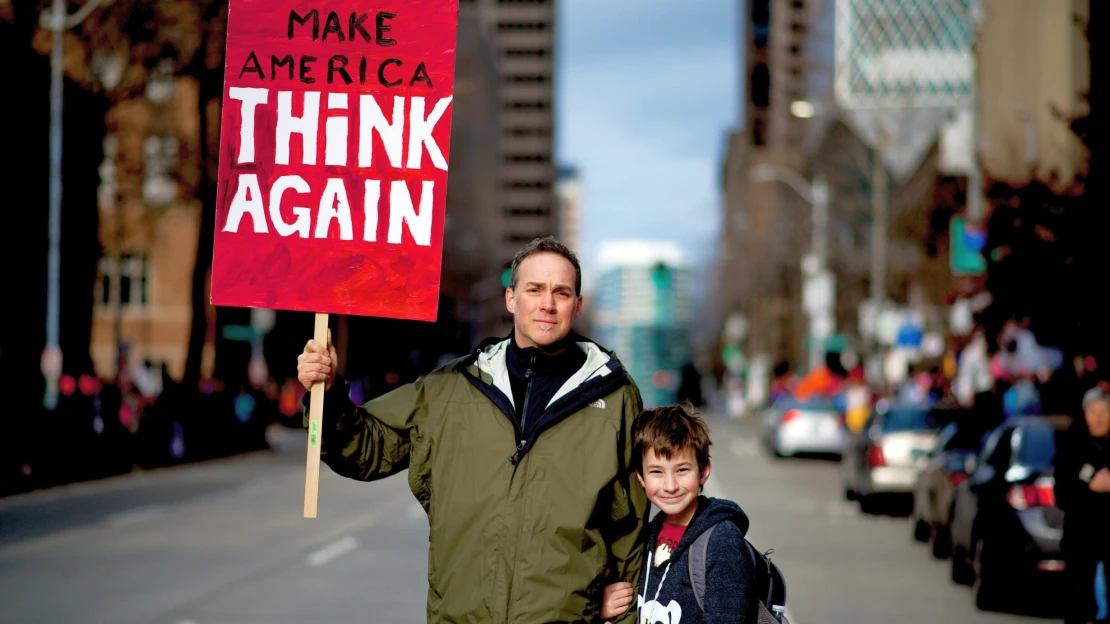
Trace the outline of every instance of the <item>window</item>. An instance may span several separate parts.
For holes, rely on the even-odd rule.
[[[505,77],[504,82],[512,84],[547,84],[550,80],[550,76],[542,74],[538,74],[536,75],[510,75]]]
[[[549,51],[544,48],[507,48],[503,50],[503,54],[507,57],[514,58],[539,58],[548,57]]]
[[[752,144],[755,146],[762,146],[766,145],[766,135],[767,131],[766,122],[762,117],[753,120],[752,135]]]
[[[754,44],[757,48],[762,48],[768,45],[770,30],[770,0],[752,0],[751,5],[751,16],[753,40]]]
[[[545,31],[549,29],[550,25],[548,22],[541,21],[537,22],[498,22],[497,26],[497,30],[501,32],[510,31]]]
[[[95,287],[95,301],[102,307],[112,309],[118,305],[124,308],[145,310],[149,304],[149,263],[145,255],[124,254],[118,259],[111,257],[102,257],[98,265],[99,273]]]
[[[541,100],[536,101],[517,101],[507,102],[503,105],[506,110],[547,110],[549,107],[549,102]]]
[[[518,181],[509,181],[504,183],[504,188],[508,190],[547,190],[551,188],[551,184],[549,182],[541,181]]]
[[[173,177],[172,173],[177,164],[179,147],[176,137],[170,136],[148,136],[144,142],[144,176],[142,192],[144,202],[153,207],[166,207],[177,198],[177,184]]]
[[[515,245],[521,245],[526,244],[537,238],[542,238],[545,234],[508,233],[503,236],[504,242]]]
[[[1048,468],[1053,466],[1057,447],[1061,434],[1047,423],[1033,422],[1015,432],[1015,436],[1020,435],[1016,444],[1017,448],[1016,460],[1019,464],[1033,468]]]
[[[753,106],[760,108],[766,108],[769,104],[770,78],[770,73],[768,67],[765,63],[758,63],[753,67],[751,75],[751,102]]]
[[[518,126],[514,127],[509,127],[504,130],[504,135],[515,137],[548,137],[552,136],[552,130],[550,127],[528,126]]]
[[[504,157],[505,163],[547,163],[551,160],[550,156],[543,154],[509,154]]]
[[[509,216],[548,216],[552,213],[550,207],[527,207],[511,206],[505,209],[505,214]]]

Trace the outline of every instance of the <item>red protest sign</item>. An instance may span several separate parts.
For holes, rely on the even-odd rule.
[[[422,320],[436,319],[446,194],[458,0],[414,0],[366,3],[349,0],[230,0],[216,223],[212,272],[212,303],[216,305],[326,312]]]

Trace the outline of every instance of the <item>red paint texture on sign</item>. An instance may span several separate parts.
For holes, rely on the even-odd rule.
[[[455,59],[458,0],[396,0],[361,2],[346,0],[230,0],[212,281],[212,304],[335,313],[432,321],[436,319],[440,278]]]

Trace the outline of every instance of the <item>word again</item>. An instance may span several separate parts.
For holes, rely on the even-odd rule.
[[[250,216],[254,234],[268,234],[270,224],[281,237],[297,236],[301,238],[311,238],[326,239],[334,223],[339,229],[339,240],[354,241],[355,232],[348,190],[343,178],[328,178],[320,195],[313,228],[313,210],[304,206],[293,206],[290,211],[294,218],[288,222],[283,215],[282,204],[286,192],[305,194],[312,193],[312,187],[299,175],[287,175],[277,178],[269,188],[268,203],[263,202],[264,195],[257,174],[243,173],[238,176],[238,183],[222,232],[238,233],[244,216]],[[417,246],[431,246],[433,206],[435,187],[434,181],[422,180],[417,209],[405,180],[395,180],[389,183],[388,204],[388,230],[386,242],[390,244],[401,244],[403,229],[405,225]],[[379,204],[382,198],[382,180],[367,180],[363,183],[362,240],[366,242],[377,242]]]

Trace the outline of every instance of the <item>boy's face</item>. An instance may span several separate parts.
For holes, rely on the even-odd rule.
[[[700,487],[709,477],[712,465],[707,465],[700,475],[695,454],[692,449],[685,449],[675,454],[669,459],[657,454],[654,448],[649,447],[645,453],[643,461],[643,474],[636,473],[650,501],[664,513],[673,522],[677,524],[688,523],[696,509],[696,503]]]

